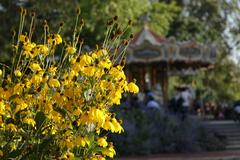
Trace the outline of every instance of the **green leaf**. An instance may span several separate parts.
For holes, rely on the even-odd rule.
[[[42,127],[44,122],[46,119],[46,117],[44,113],[42,112],[37,112],[36,117],[35,115],[35,119],[37,130],[41,129],[41,127]]]
[[[6,157],[3,157],[3,160],[6,160],[18,157],[22,154],[23,150],[24,149],[18,149],[16,150],[15,150],[6,155]]]
[[[60,107],[56,106],[55,108],[54,106],[54,110],[58,112],[59,113],[64,117],[67,115],[67,111],[64,109]]]

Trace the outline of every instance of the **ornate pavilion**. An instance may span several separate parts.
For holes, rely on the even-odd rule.
[[[207,68],[212,67],[215,62],[216,58],[216,49],[212,45],[206,44],[199,44],[194,41],[187,41],[179,42],[174,39],[176,38],[165,38],[158,35],[154,32],[150,30],[147,26],[144,26],[141,31],[137,33],[129,46],[127,50],[127,59],[126,72],[130,80],[135,79],[137,80],[137,83],[140,87],[141,91],[148,90],[157,90],[161,93],[164,104],[168,99],[167,93],[168,89],[168,78],[170,75],[183,74],[192,74],[197,73],[196,71],[201,68]]]

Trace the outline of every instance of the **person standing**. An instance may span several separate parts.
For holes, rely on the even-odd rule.
[[[187,115],[189,111],[191,104],[193,96],[192,95],[189,89],[190,88],[184,87],[183,88],[183,89],[181,93],[182,103],[181,109],[182,115],[181,119],[184,120],[187,118]]]

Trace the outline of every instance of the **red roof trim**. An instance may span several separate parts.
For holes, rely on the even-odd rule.
[[[151,30],[147,28],[146,28],[152,35],[155,39],[157,42],[161,43],[167,40],[166,39],[166,38],[159,35]],[[132,38],[131,44],[137,43],[136,42],[139,38],[141,34],[145,28],[143,27],[140,31],[135,34],[133,40]]]

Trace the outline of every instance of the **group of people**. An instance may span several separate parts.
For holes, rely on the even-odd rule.
[[[189,111],[191,105],[193,101],[194,97],[193,91],[188,87],[184,86],[180,86],[182,87],[176,87],[176,93],[175,95],[170,102],[169,106],[172,110],[174,114],[179,114],[182,120],[185,120]]]
[[[130,100],[130,106],[133,108],[140,108],[146,110],[151,110],[162,111],[163,109],[163,107],[161,103],[156,97],[156,95],[152,92],[148,90],[143,93],[141,93],[137,96],[131,97]]]
[[[228,109],[230,108],[223,103],[217,103],[206,101],[205,102],[198,91],[197,93],[190,88],[192,87],[187,87],[183,86],[185,87],[176,87],[176,93],[174,97],[172,99],[169,104],[169,108],[171,109],[174,114],[180,115],[182,120],[184,120],[187,116],[190,111],[192,113],[190,114],[199,115],[197,116],[203,119],[223,119],[227,118],[231,116]],[[240,101],[238,107],[236,107],[236,110],[238,110],[240,116]]]
[[[164,112],[167,109],[172,108],[172,109],[175,114],[180,113],[181,117],[182,120],[186,119],[188,113],[191,105],[194,98],[193,91],[188,87],[179,87],[177,88],[176,89],[176,93],[174,97],[170,102],[169,107],[163,107],[163,103],[162,105],[161,100],[158,99],[154,93],[154,92],[148,90],[143,93],[141,93],[137,96],[130,98],[130,106],[133,108],[141,108],[145,110],[152,110]]]
[[[225,108],[230,108],[228,107],[223,107],[222,104],[218,104],[206,102],[205,103],[200,95],[200,93],[196,92],[189,86],[185,86],[181,86],[175,87],[175,93],[174,97],[170,100],[167,107],[163,105],[161,98],[160,100],[158,95],[157,95],[152,91],[148,90],[139,94],[136,96],[131,97],[125,106],[129,106],[128,109],[133,108],[137,108],[142,109],[148,111],[156,111],[172,113],[180,117],[181,120],[183,121],[188,117],[189,113],[197,115],[202,118],[207,118],[208,120],[208,117],[216,119],[224,119],[227,112]],[[239,116],[239,121],[240,119],[240,101],[235,109],[237,112],[238,110]]]

